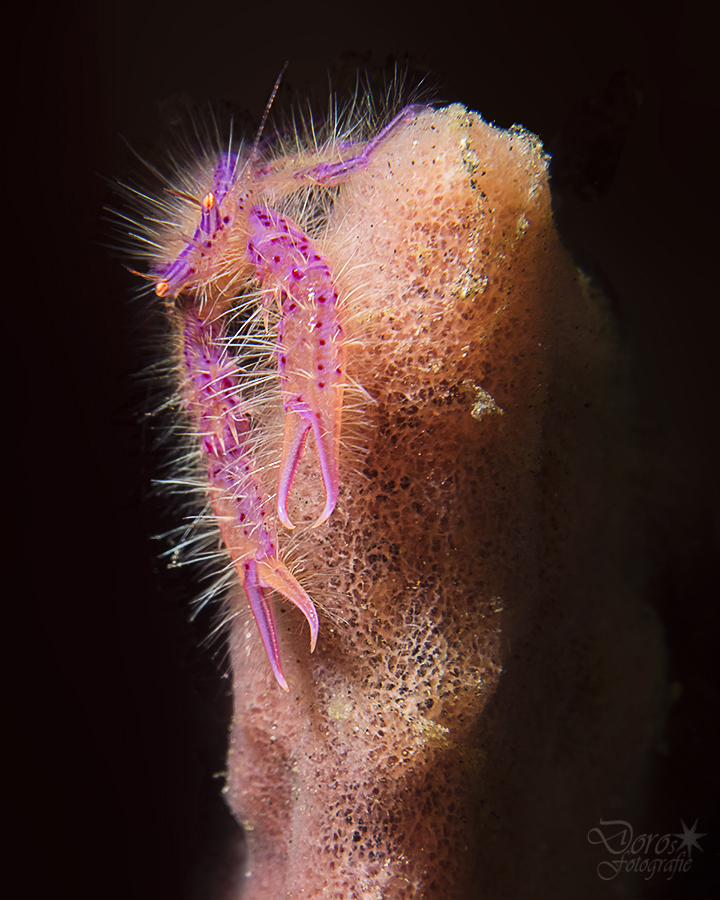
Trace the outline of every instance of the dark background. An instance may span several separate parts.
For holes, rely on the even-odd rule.
[[[230,827],[217,801],[229,683],[216,676],[223,660],[197,648],[208,622],[187,626],[188,606],[199,587],[182,572],[166,570],[151,536],[173,525],[149,491],[163,458],[142,415],[144,387],[133,375],[145,366],[153,321],[131,297],[137,282],[101,244],[111,239],[102,206],[116,203],[108,182],[136,166],[118,134],[143,149],[160,134],[159,103],[174,95],[233,102],[256,124],[284,61],[290,61],[280,99],[309,94],[322,106],[331,69],[339,86],[355,68],[406,67],[415,81],[426,72],[438,101],[459,101],[503,127],[522,122],[556,154],[557,217],[576,256],[607,287],[632,361],[642,426],[660,461],[648,475],[648,547],[641,571],[666,626],[669,680],[682,684],[653,773],[649,831],[679,832],[681,818],[705,834],[688,875],[669,884],[651,881],[648,897],[720,896],[718,789],[717,585],[713,517],[716,512],[717,338],[717,116],[714,28],[690,3],[665,12],[650,4],[500,5],[365,3],[338,9],[331,3],[164,5],[133,2],[119,4],[31,7],[6,31],[5,238],[5,442],[10,454],[5,530],[12,536],[6,574],[4,741],[17,755],[4,777],[19,805],[8,806],[8,821],[21,839],[5,870],[22,878],[23,897],[182,898],[186,875]]]

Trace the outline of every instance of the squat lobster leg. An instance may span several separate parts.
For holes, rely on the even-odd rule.
[[[328,186],[340,184],[355,171],[360,170],[366,167],[374,150],[400,125],[413,121],[417,116],[419,112],[426,108],[423,104],[409,104],[402,109],[375,137],[364,145],[358,154],[343,161],[332,163],[327,162],[321,163],[310,169],[296,173],[296,179],[310,182],[317,185]]]
[[[222,333],[217,322],[202,321],[194,311],[188,311],[185,321],[183,356],[186,380],[185,403],[195,423],[206,459],[211,501],[223,541],[241,580],[276,680],[286,692],[288,687],[282,671],[277,630],[271,601],[265,598],[262,590],[275,590],[299,608],[307,619],[311,632],[311,651],[315,649],[319,625],[314,603],[279,558],[276,533],[266,509],[267,499],[254,471],[252,456],[248,443],[249,424],[241,399],[235,363],[223,348]]]
[[[249,212],[248,256],[263,284],[266,306],[277,295],[281,300],[282,312],[278,338],[279,372],[286,420],[277,499],[278,517],[287,528],[294,528],[287,511],[287,501],[309,431],[313,429],[326,497],[325,506],[314,525],[319,525],[328,519],[337,504],[339,477],[339,454],[343,391],[345,383],[343,330],[337,311],[338,292],[332,280],[330,265],[299,227],[288,218],[269,209],[255,206]]]

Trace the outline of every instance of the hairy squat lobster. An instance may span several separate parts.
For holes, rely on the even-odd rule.
[[[270,200],[306,186],[336,186],[367,164],[377,145],[402,123],[414,119],[420,107],[407,106],[369,142],[349,149],[348,158],[323,162],[311,167],[299,162],[281,167],[257,165],[257,139],[249,157],[228,150],[217,155],[209,191],[201,198],[187,197],[200,212],[193,231],[172,259],[155,264],[150,273],[157,296],[167,298],[172,313],[184,316],[182,359],[184,402],[201,440],[213,511],[224,543],[242,583],[277,682],[288,691],[281,664],[277,631],[272,605],[262,591],[275,590],[303,611],[311,629],[311,651],[315,647],[319,625],[314,603],[280,558],[276,532],[269,510],[269,501],[254,467],[249,421],[242,397],[236,363],[223,341],[222,317],[233,308],[233,284],[253,278],[260,280],[266,321],[270,306],[276,301],[280,309],[277,346],[278,367],[285,421],[277,494],[277,516],[286,528],[293,529],[286,506],[309,431],[313,432],[326,500],[315,527],[328,520],[337,503],[343,394],[346,383],[344,337],[332,267],[297,223],[273,209]]]

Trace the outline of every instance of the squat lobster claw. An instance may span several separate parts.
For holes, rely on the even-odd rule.
[[[314,432],[321,473],[326,494],[326,503],[318,519],[314,522],[313,527],[317,527],[326,521],[334,511],[337,501],[339,485],[339,452],[338,441],[324,429],[322,423],[318,418],[322,413],[315,413],[307,406],[294,403],[286,416],[283,447],[278,488],[277,508],[280,521],[289,529],[294,528],[287,511],[287,502],[297,468],[304,451],[306,440],[312,426]]]
[[[287,511],[288,498],[311,426],[314,434],[326,498],[325,506],[314,526],[322,524],[331,514],[337,502],[339,479],[339,451],[344,383],[344,350],[343,331],[337,310],[338,292],[333,282],[329,264],[299,227],[288,218],[270,209],[252,207],[249,217],[248,256],[255,267],[266,291],[266,303],[279,294],[282,302],[278,344],[279,370],[286,419],[278,488],[277,508],[280,520],[288,528],[294,528]]]
[[[235,567],[242,569],[241,579],[245,593],[256,621],[264,648],[277,682],[285,691],[289,689],[282,670],[277,629],[272,604],[264,596],[263,589],[275,590],[300,609],[306,617],[311,630],[311,652],[315,650],[319,628],[318,616],[314,604],[310,598],[278,557],[265,557],[258,560],[253,558],[243,561]]]

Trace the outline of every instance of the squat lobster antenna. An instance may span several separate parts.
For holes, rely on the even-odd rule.
[[[196,206],[202,207],[203,203],[197,197],[193,196],[188,193],[168,187],[165,187],[165,192],[187,201]]]
[[[276,80],[269,99],[264,111],[258,131],[253,144],[249,163],[253,163],[256,159],[260,141],[271,109],[278,91],[282,79],[289,65],[289,59],[284,64]]]

